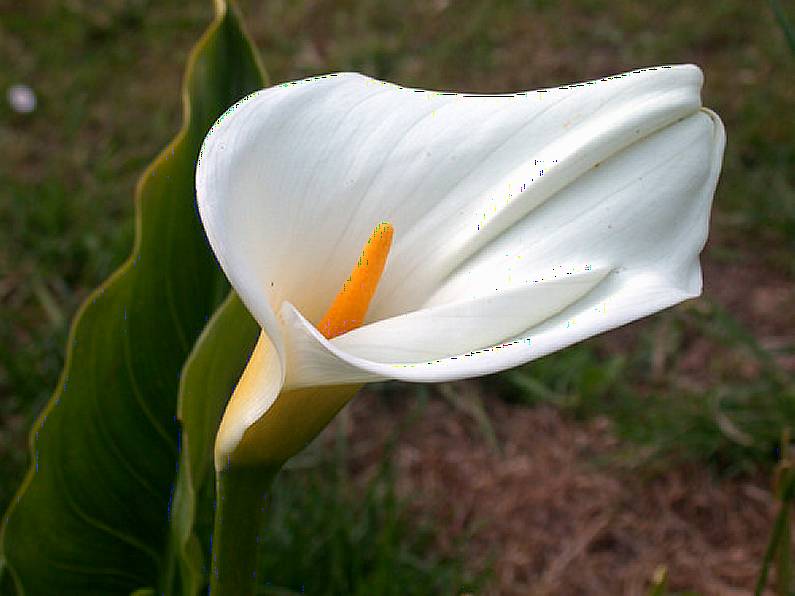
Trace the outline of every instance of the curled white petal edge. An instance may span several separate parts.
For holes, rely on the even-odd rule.
[[[635,309],[629,318],[622,306],[605,303],[601,305],[600,319],[589,325],[568,319],[541,333],[507,339],[501,343],[469,352],[425,362],[385,363],[368,360],[353,355],[338,348],[333,341],[326,340],[290,303],[285,302],[280,310],[280,316],[288,330],[287,337],[288,360],[290,368],[284,388],[372,382],[389,379],[421,383],[449,381],[475,377],[498,372],[521,365],[608,330],[653,313],[698,295],[674,290],[662,283],[636,293],[635,298],[644,305],[642,309]]]

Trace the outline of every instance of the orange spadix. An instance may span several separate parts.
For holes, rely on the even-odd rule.
[[[378,286],[391,246],[394,230],[391,224],[384,222],[378,224],[364,246],[361,255],[350,276],[317,326],[318,330],[328,339],[341,335],[362,325],[370,303]]]

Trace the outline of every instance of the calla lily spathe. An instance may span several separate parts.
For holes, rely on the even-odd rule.
[[[262,417],[283,393],[307,388],[349,386],[388,378],[428,383],[472,377],[511,368],[698,295],[702,285],[698,256],[706,241],[711,203],[720,169],[726,136],[719,118],[700,104],[701,71],[693,65],[656,67],[558,88],[504,95],[470,95],[408,89],[347,72],[283,84],[255,93],[231,108],[207,135],[197,169],[197,203],[212,248],[231,283],[262,328],[260,362],[247,370],[246,390],[230,402],[216,449],[216,463],[235,449],[246,429]],[[314,328],[345,279],[374,226],[383,220],[394,226],[394,246],[363,326],[328,341]]]

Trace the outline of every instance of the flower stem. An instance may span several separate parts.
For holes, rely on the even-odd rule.
[[[210,585],[210,596],[254,596],[256,587],[259,537],[263,525],[266,494],[279,468],[258,467],[232,468],[216,473],[216,503],[212,550],[212,563]]]

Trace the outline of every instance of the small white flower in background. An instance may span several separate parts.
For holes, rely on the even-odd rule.
[[[693,65],[656,67],[558,88],[504,95],[475,95],[407,89],[348,72],[279,85],[251,95],[228,111],[206,136],[197,170],[197,204],[212,248],[231,283],[262,328],[261,340],[228,406],[216,443],[216,466],[262,458],[288,458],[326,424],[353,393],[334,395],[338,389],[385,379],[424,382],[448,381],[492,373],[517,366],[701,294],[702,282],[698,256],[706,242],[711,204],[721,166],[725,137],[719,117],[701,106],[702,72]],[[383,221],[389,234],[379,253],[378,274],[367,283],[366,314],[340,332],[325,333],[322,319],[372,230]],[[347,285],[359,291],[354,274]]]
[[[35,93],[30,86],[22,84],[14,84],[8,88],[7,95],[7,99],[11,109],[18,113],[26,114],[31,113],[35,110],[37,101]]]

